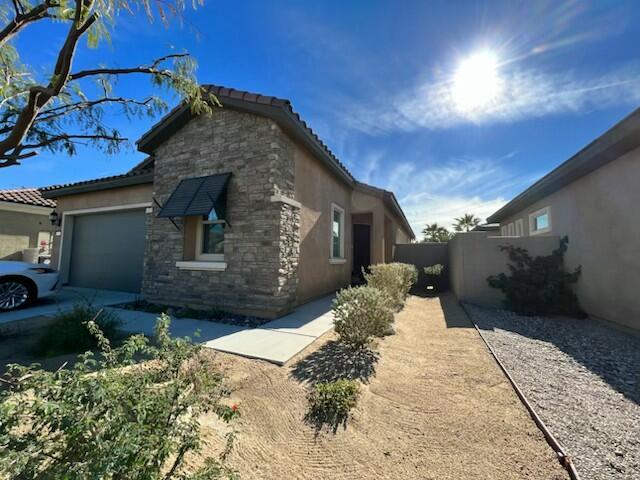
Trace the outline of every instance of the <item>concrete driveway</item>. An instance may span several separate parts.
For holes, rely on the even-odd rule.
[[[138,295],[132,293],[71,287],[63,287],[53,296],[41,299],[32,305],[26,308],[10,312],[5,312],[0,314],[0,325],[6,323],[41,316],[49,316],[54,315],[59,312],[69,310],[76,304],[85,302],[89,302],[98,307],[120,304],[130,302],[136,299]]]

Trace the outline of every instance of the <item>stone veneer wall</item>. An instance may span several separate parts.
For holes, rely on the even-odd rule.
[[[227,214],[228,226],[225,235],[225,251],[226,271],[179,270],[175,262],[184,260],[184,244],[183,219],[174,219],[180,231],[166,218],[156,218],[159,208],[154,205],[154,215],[148,216],[147,239],[142,294],[149,301],[169,304],[219,308],[234,312],[255,314],[274,317],[290,311],[296,304],[297,274],[299,251],[299,210],[281,202],[271,202],[270,197],[276,193],[294,198],[294,145],[275,122],[269,119],[228,109],[216,109],[211,117],[196,117],[155,150],[154,198],[163,204],[182,179],[227,172],[232,173],[228,191]]]

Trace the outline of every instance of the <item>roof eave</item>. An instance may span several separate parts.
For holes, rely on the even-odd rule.
[[[127,176],[120,178],[93,181],[77,185],[73,185],[64,187],[41,190],[41,194],[44,198],[51,199],[55,199],[64,196],[86,193],[105,190],[151,183],[153,182],[153,172],[132,176]]]
[[[640,109],[637,109],[610,129],[535,183],[497,211],[487,218],[487,223],[498,223],[530,206],[534,203],[550,195],[576,180],[592,172],[632,150],[640,146]]]
[[[219,100],[223,106],[236,110],[254,114],[273,119],[290,135],[295,139],[299,141],[315,155],[324,160],[328,167],[342,180],[351,185],[355,184],[355,179],[339,166],[335,159],[328,155],[323,146],[307,129],[299,125],[300,120],[287,108],[279,104],[262,104],[235,98],[218,96]],[[185,125],[193,116],[188,105],[182,105],[169,114],[139,139],[136,143],[139,150],[150,155],[165,140]]]

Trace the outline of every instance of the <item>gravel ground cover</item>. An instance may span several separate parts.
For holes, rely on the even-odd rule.
[[[586,480],[640,480],[640,337],[633,335],[592,319],[523,317],[507,311],[465,305],[466,310],[488,341],[543,420],[574,461],[581,477]]]

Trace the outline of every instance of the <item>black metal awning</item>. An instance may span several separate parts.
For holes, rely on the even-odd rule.
[[[195,178],[185,179],[180,182],[170,197],[161,209],[157,217],[207,216],[211,211],[215,209],[218,219],[225,219],[226,213],[226,197],[227,185],[232,173],[225,173],[208,176]]]

